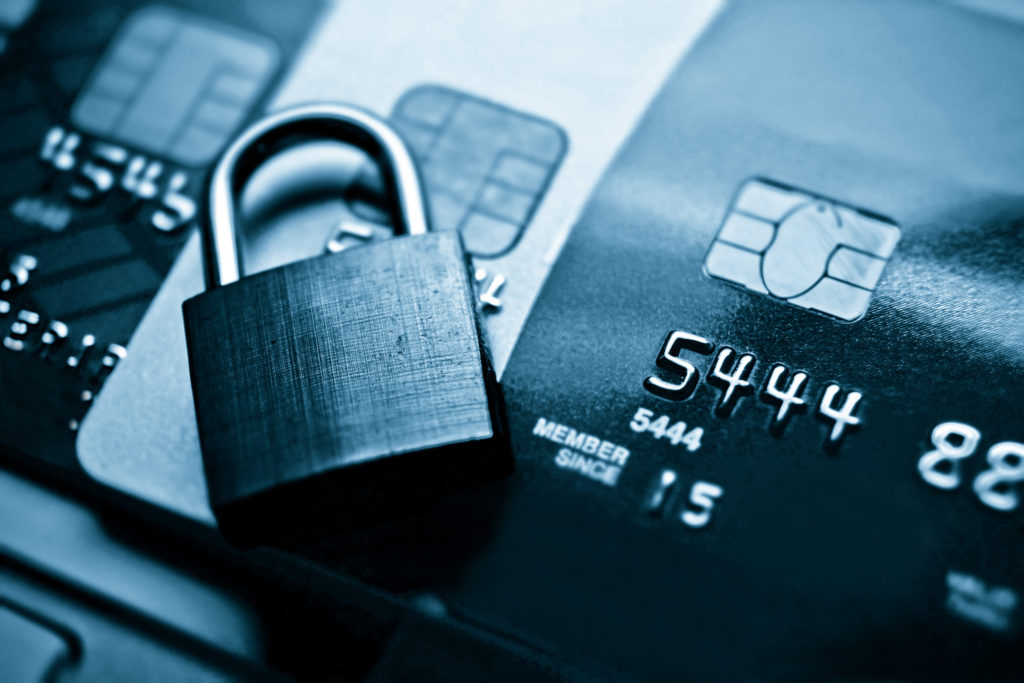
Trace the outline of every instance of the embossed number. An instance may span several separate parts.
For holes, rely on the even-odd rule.
[[[943,422],[932,430],[931,441],[935,448],[923,454],[918,463],[918,468],[923,479],[930,484],[941,489],[949,490],[958,486],[961,480],[960,473],[960,461],[970,456],[974,453],[981,436],[979,431],[970,425],[958,422]],[[953,436],[959,437],[954,441]],[[941,467],[947,471],[940,471]]]

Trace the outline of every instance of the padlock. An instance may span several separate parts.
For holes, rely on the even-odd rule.
[[[388,519],[457,488],[509,471],[510,459],[502,399],[477,320],[468,260],[457,232],[428,232],[428,215],[418,170],[404,142],[384,121],[360,109],[337,105],[308,105],[272,115],[248,128],[225,152],[211,175],[204,238],[208,289],[183,304],[192,387],[210,501],[224,536],[237,546],[292,542],[325,529],[354,529]],[[241,251],[235,225],[235,201],[255,169],[276,153],[295,144],[328,139],[355,145],[374,159],[388,180],[395,231],[407,234],[242,277]]]

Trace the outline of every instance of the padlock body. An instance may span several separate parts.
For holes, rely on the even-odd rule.
[[[465,252],[456,232],[401,237],[286,265],[198,295],[183,304],[195,406],[211,504],[227,537],[238,545],[251,545],[311,532],[313,526],[369,522],[431,494],[443,493],[446,480],[461,481],[507,470],[508,456],[500,392],[481,337]]]

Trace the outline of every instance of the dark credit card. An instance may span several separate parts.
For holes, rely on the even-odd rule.
[[[133,2],[47,2],[7,37],[0,63],[0,329],[0,447],[68,465],[74,461],[73,442],[80,420],[114,366],[126,355],[125,346],[195,223],[198,191],[208,166],[233,135],[259,109],[283,67],[289,63],[321,8],[318,0],[306,0],[286,5],[263,1],[243,5],[184,1],[150,5]]]
[[[546,284],[504,375],[519,473],[479,585],[457,599],[473,617],[661,680],[880,674],[973,679],[995,672],[1023,672],[1020,599],[1024,586],[1024,413],[1014,396],[1024,381],[1024,272],[1021,260],[1024,172],[1024,46],[1021,30],[938,6],[747,2],[724,13],[670,79],[594,195]]]

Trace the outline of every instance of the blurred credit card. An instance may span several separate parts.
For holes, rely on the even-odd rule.
[[[32,3],[16,3],[0,59],[0,128],[0,351],[0,448],[66,465],[74,465],[73,443],[79,423],[114,367],[124,358],[126,345],[193,228],[198,207],[197,195],[206,167],[229,138],[260,108],[283,63],[291,60],[321,9],[318,0],[301,0],[286,7],[266,0],[241,6],[185,1],[152,6],[136,2],[47,2],[30,13]]]

